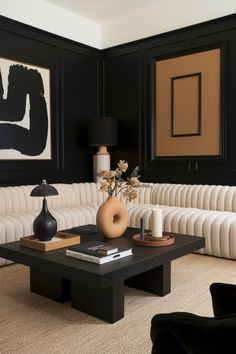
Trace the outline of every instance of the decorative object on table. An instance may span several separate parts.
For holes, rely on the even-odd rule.
[[[75,245],[80,243],[80,236],[61,231],[56,233],[55,237],[53,237],[50,241],[46,242],[39,241],[35,236],[28,236],[20,238],[20,244],[21,246],[30,248],[45,252],[53,250],[70,246]]]
[[[128,201],[131,201],[137,197],[137,191],[141,184],[138,173],[139,170],[137,166],[129,177],[125,181],[122,177],[122,174],[126,172],[128,168],[128,164],[125,160],[120,160],[117,165],[117,169],[109,171],[105,170],[100,172],[99,175],[103,180],[101,183],[100,190],[107,192],[109,196],[107,200],[102,204],[98,210],[97,215],[97,224],[99,228],[105,237],[110,238],[115,238],[119,237],[123,235],[128,225],[128,212],[125,206],[121,201],[116,198],[119,193],[125,197]]]
[[[144,241],[145,234],[144,227],[144,217],[141,217],[140,222],[140,229],[141,233],[140,234],[140,239]]]
[[[151,229],[152,233],[152,237],[155,238],[155,237],[157,238],[162,237],[163,230],[162,225],[163,221],[162,210],[156,204],[156,209],[155,207],[152,211],[152,225]]]
[[[110,197],[99,207],[96,220],[99,227],[103,235],[108,238],[115,238],[119,237],[123,235],[128,225],[128,212],[124,204],[115,197]]]
[[[142,217],[141,220],[141,230],[140,234],[135,234],[133,237],[133,242],[139,245],[149,247],[156,247],[167,246],[173,244],[175,241],[175,237],[171,234],[166,233],[164,232],[163,234],[163,217],[161,208],[159,208],[157,204],[156,206],[153,210],[152,208],[151,226],[151,230],[148,230],[145,234],[144,229],[144,221]]]
[[[96,251],[103,246],[107,246],[108,244],[102,242],[94,241],[90,241],[92,242],[87,242],[83,243],[78,246],[74,246],[69,249],[66,250],[66,255],[70,257],[79,259],[87,261],[94,263],[101,264],[107,263],[113,261],[132,255],[132,248],[122,247],[118,247],[118,252],[111,254],[107,255],[101,254]]]
[[[52,186],[47,184],[45,179],[43,180],[41,184],[41,185],[35,187],[31,192],[30,196],[35,197],[43,197],[43,204],[41,212],[36,218],[34,221],[33,225],[33,229],[35,237],[40,241],[47,241],[51,240],[54,235],[56,234],[57,228],[57,223],[56,219],[52,216],[48,209],[46,197],[58,195],[58,192],[55,187]]]
[[[175,236],[166,232],[164,232],[162,237],[152,237],[151,231],[144,234],[144,241],[141,237],[141,234],[135,234],[132,238],[134,243],[141,246],[148,247],[158,247],[167,246],[171,245],[175,243]]]
[[[93,224],[85,224],[87,225],[83,225],[75,227],[72,228],[71,231],[76,233],[83,234],[91,234],[98,233],[99,231],[99,229],[97,225]]]
[[[88,132],[88,144],[92,146],[98,146],[98,152],[94,156],[93,160],[94,176],[94,182],[100,182],[101,178],[98,175],[99,172],[103,170],[110,170],[110,155],[107,150],[107,146],[113,146],[117,144],[117,123],[115,118],[111,117],[95,117],[90,119],[89,123]]]

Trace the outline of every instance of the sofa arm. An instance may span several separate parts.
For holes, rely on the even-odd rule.
[[[217,318],[203,317],[189,313],[177,312],[176,313],[160,314],[153,317],[151,329],[151,338],[153,343],[152,354],[204,354],[209,354],[230,353],[235,344],[236,318],[235,314]]]
[[[232,284],[218,283],[214,283],[210,285],[210,290],[212,298],[212,303],[215,317],[216,316],[223,316],[229,314],[235,313],[236,315],[236,285]]]

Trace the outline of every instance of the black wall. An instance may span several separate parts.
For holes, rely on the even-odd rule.
[[[0,56],[50,69],[52,133],[52,160],[0,160],[0,185],[39,183],[44,177],[50,182],[58,182],[87,181],[91,174],[91,152],[88,148],[87,141],[87,122],[89,118],[100,114],[101,105],[100,92],[99,88],[101,80],[99,76],[100,70],[100,51],[88,46],[80,44],[8,19],[0,17]]]
[[[236,185],[236,20],[236,14],[211,21],[100,51],[95,49],[5,18],[0,16],[0,56],[48,68],[51,72],[52,128],[52,161],[29,160],[0,160],[0,185],[38,183],[44,177],[50,182],[88,181],[92,179],[92,149],[87,146],[87,123],[89,118],[101,114],[115,116],[118,120],[118,146],[109,148],[113,167],[119,159],[127,159],[131,168],[140,165],[142,180],[157,182],[225,184]],[[224,125],[224,159],[185,159],[159,160],[153,157],[152,150],[154,142],[153,128],[154,120],[154,96],[153,67],[156,58],[179,55],[221,46],[222,50],[222,117]]]
[[[236,184],[236,43],[236,15],[232,15],[222,18],[141,40],[107,49],[103,51],[104,108],[107,115],[116,116],[119,120],[119,144],[111,155],[113,163],[120,158],[126,158],[133,167],[138,164],[141,168],[142,180],[157,182],[211,184]],[[155,141],[153,132],[155,120],[154,108],[154,63],[156,58],[162,58],[186,54],[201,50],[206,50],[220,46],[222,54],[221,74],[222,100],[223,151],[224,159],[206,158],[160,159],[153,157],[153,148]]]

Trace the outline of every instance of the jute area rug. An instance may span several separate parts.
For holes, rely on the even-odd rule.
[[[30,292],[29,287],[29,271],[27,267],[16,264],[0,268],[0,354],[34,354],[38,353],[51,354],[133,354],[146,354],[151,352],[150,329],[151,318],[158,313],[176,311],[185,311],[207,316],[212,316],[211,301],[209,291],[209,286],[213,281],[221,282],[236,283],[236,263],[233,261],[200,255],[192,254],[172,262],[172,290],[170,294],[164,297],[158,297],[144,292],[129,288],[125,289],[125,317],[114,324],[109,324],[71,308],[69,303],[61,304]]]

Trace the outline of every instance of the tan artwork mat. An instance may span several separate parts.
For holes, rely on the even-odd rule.
[[[219,156],[221,153],[221,142],[220,85],[220,48],[215,49],[182,56],[173,58],[156,61],[156,156],[160,157],[181,156]]]

